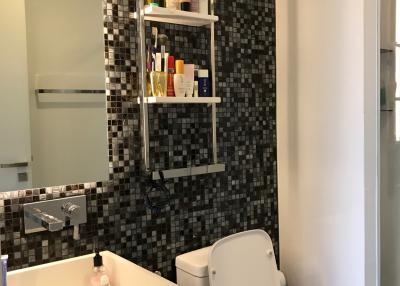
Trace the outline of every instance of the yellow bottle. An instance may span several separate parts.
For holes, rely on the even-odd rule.
[[[166,97],[167,95],[167,72],[162,71],[162,66],[161,53],[157,53],[156,56],[156,66],[155,71],[152,71],[150,75],[151,83],[151,87],[153,96],[160,97]]]
[[[174,76],[174,86],[175,96],[178,97],[185,97],[186,90],[184,74],[184,61],[182,60],[177,60],[175,66],[176,64],[176,73]]]

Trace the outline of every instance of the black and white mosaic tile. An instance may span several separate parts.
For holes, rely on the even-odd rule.
[[[95,242],[102,248],[115,252],[153,271],[158,270],[165,276],[173,280],[175,275],[174,258],[179,254],[209,245],[226,235],[248,229],[263,228],[272,236],[278,254],[278,240],[276,135],[275,54],[275,5],[273,0],[216,0],[216,13],[221,19],[216,25],[217,63],[217,93],[222,99],[222,104],[218,105],[219,160],[226,164],[226,172],[215,174],[169,180],[167,184],[170,194],[170,203],[159,212],[151,211],[146,205],[144,193],[146,181],[141,172],[141,152],[139,107],[136,103],[137,92],[136,63],[137,59],[136,26],[132,14],[135,10],[135,0],[104,0],[104,35],[105,43],[110,181],[4,193],[0,193],[0,227],[3,253],[10,254],[9,266],[11,270],[91,253]],[[178,168],[189,165],[209,164],[211,155],[211,119],[208,107],[165,105],[150,108],[151,144],[151,163],[154,169]],[[55,233],[44,232],[26,235],[23,231],[22,203],[72,196],[77,194],[86,194],[88,198],[88,223],[80,227],[81,239],[74,242],[71,228]],[[164,24],[160,24],[159,29],[170,37],[169,50],[186,61],[205,66],[209,65],[209,31],[205,28],[195,28]]]

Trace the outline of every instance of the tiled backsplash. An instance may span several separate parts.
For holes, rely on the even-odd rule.
[[[198,248],[209,245],[225,235],[248,229],[263,228],[270,234],[278,251],[278,236],[276,150],[275,42],[275,5],[273,0],[216,0],[216,13],[221,19],[216,25],[217,51],[217,93],[222,99],[222,104],[218,105],[218,132],[220,161],[226,164],[226,172],[215,174],[169,180],[168,185],[171,196],[170,204],[160,212],[152,212],[146,206],[144,196],[146,181],[141,175],[141,152],[139,108],[135,100],[137,93],[136,64],[136,26],[131,12],[135,11],[135,0],[104,0],[108,123],[110,170],[110,181],[61,187],[30,190],[0,194],[0,201],[2,252],[10,255],[9,269],[16,269],[89,253],[93,250],[93,242],[97,240],[101,248],[113,251],[151,270],[160,270],[167,278],[174,279],[174,259],[176,255]],[[210,152],[209,139],[211,130],[208,107],[186,107],[171,105],[150,108],[152,165],[157,168],[171,168],[185,165],[189,162],[208,163]],[[80,226],[81,240],[73,241],[71,228],[55,233],[46,232],[24,235],[22,203],[56,198],[85,193],[88,197],[88,224]],[[170,49],[174,54],[203,66],[208,65],[208,32],[206,28],[194,28],[162,24],[158,27],[169,36],[171,42]]]

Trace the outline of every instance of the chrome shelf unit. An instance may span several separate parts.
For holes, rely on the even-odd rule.
[[[146,171],[150,171],[149,132],[149,115],[148,104],[166,104],[166,101],[151,102],[147,99],[146,80],[146,44],[145,21],[152,21],[185,25],[192,26],[203,26],[209,28],[211,33],[210,43],[211,73],[212,97],[216,99],[210,104],[211,108],[212,124],[212,134],[213,164],[202,166],[194,166],[182,169],[163,170],[165,178],[172,178],[188,176],[215,173],[225,171],[225,165],[218,162],[217,119],[217,107],[216,105],[219,101],[216,96],[216,68],[215,64],[216,60],[215,49],[215,23],[219,19],[214,13],[214,6],[215,0],[209,0],[211,15],[204,15],[197,13],[179,11],[163,8],[146,7],[143,0],[136,0],[137,10],[134,16],[137,21],[137,29],[139,60],[138,59],[139,77],[139,97],[141,126],[141,130],[143,145],[143,158]],[[155,180],[159,178],[159,171],[153,171],[152,176]],[[195,102],[186,102],[193,104],[200,104]]]

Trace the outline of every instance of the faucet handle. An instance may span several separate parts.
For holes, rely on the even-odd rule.
[[[70,218],[78,216],[80,211],[80,206],[77,205],[72,203],[73,202],[68,202],[64,204],[63,204],[61,208],[63,212],[64,212],[66,216]]]

